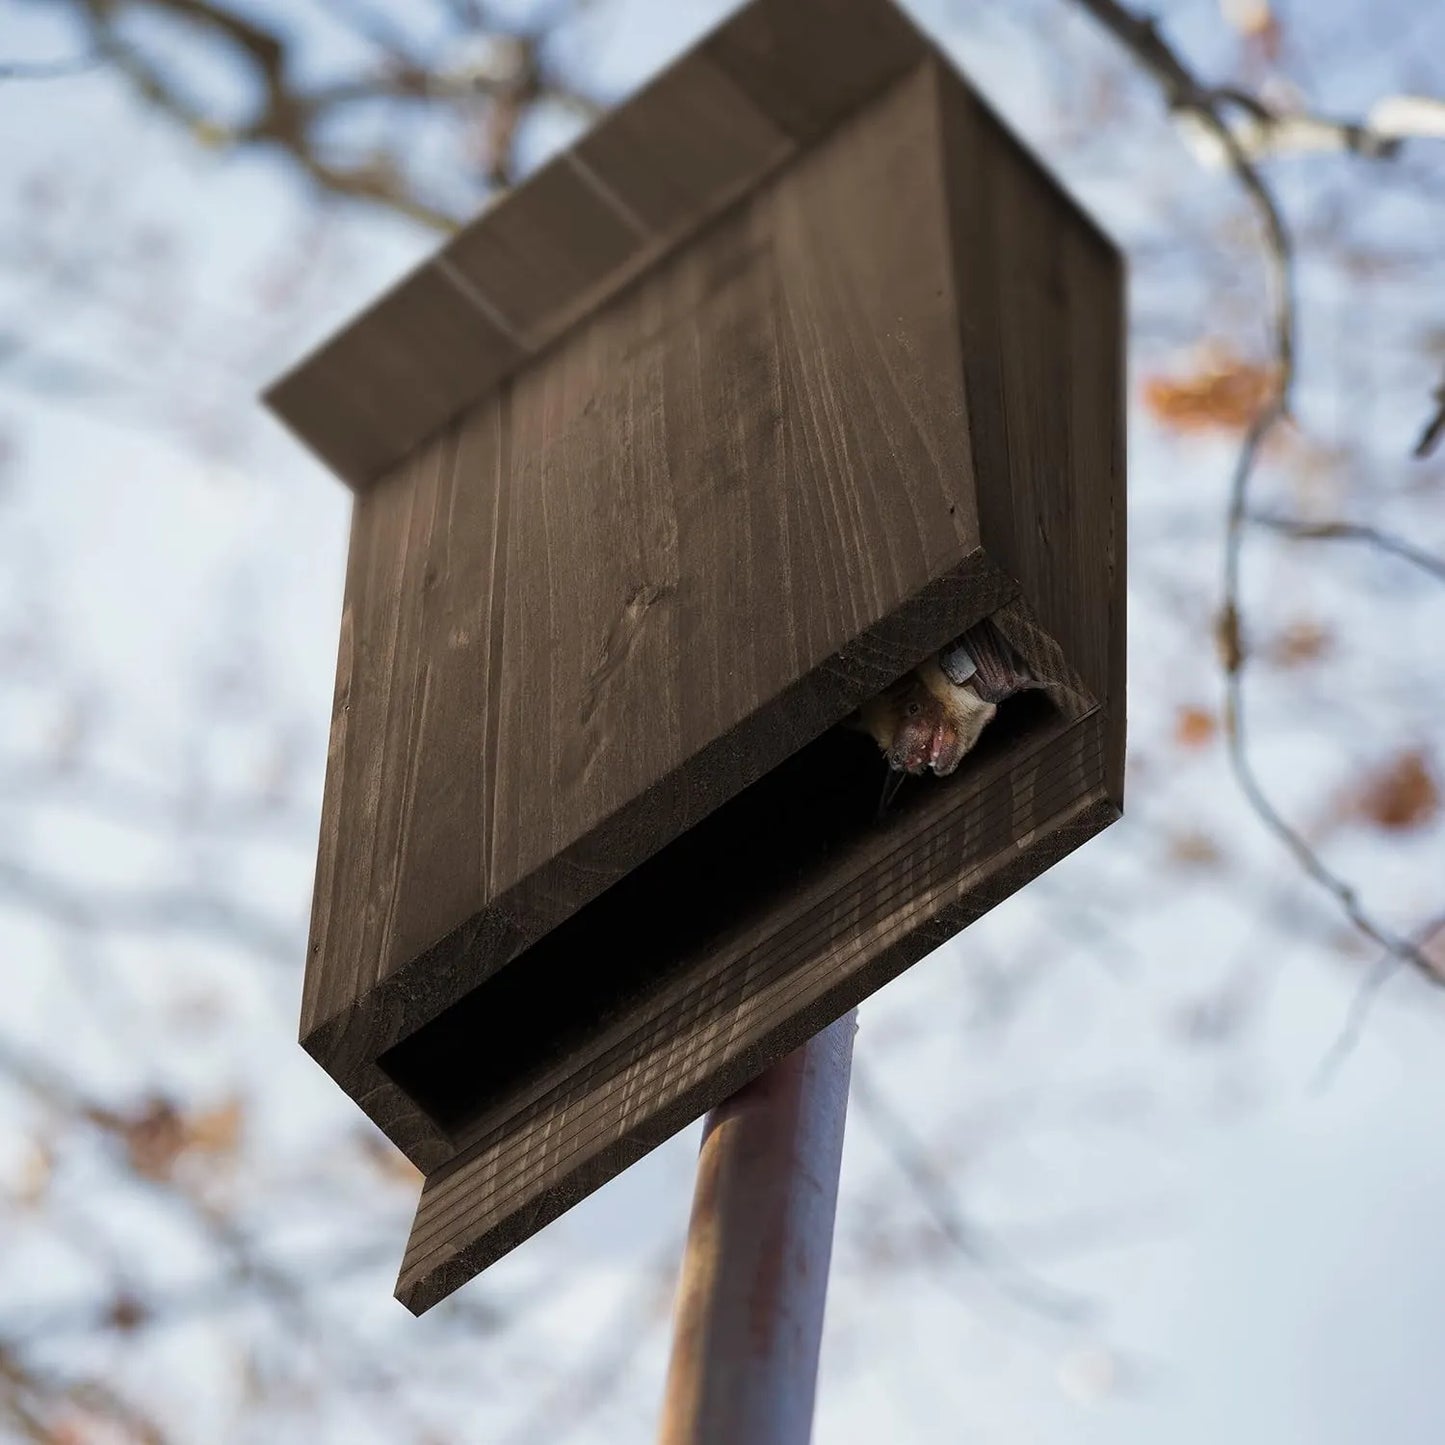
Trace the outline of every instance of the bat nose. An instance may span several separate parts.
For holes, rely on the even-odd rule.
[[[930,763],[926,741],[922,740],[908,739],[899,745],[889,759],[890,765],[898,770],[913,774],[921,771]]]

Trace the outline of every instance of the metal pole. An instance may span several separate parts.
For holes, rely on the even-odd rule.
[[[707,1115],[675,1313],[673,1346],[664,1400],[659,1445],[805,1445],[810,1438],[856,1019],[853,1010]]]

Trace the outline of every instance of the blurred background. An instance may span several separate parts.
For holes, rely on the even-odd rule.
[[[1152,28],[1113,0],[907,0],[907,6],[1131,257],[1129,814],[871,1001],[862,1013],[816,1423],[818,1442],[1436,1442],[1444,1438],[1445,994],[1445,777],[1445,390],[1445,8],[1426,0],[1161,0]],[[390,1298],[419,1179],[295,1043],[342,586],[349,494],[263,414],[257,391],[483,205],[715,23],[723,0],[0,0],[0,1439],[27,1442],[642,1442],[654,1429],[698,1131],[690,1128],[418,1322]]]

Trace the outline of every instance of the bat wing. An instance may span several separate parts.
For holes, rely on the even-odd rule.
[[[957,686],[968,680],[978,696],[986,702],[998,703],[1020,691],[1038,686],[1037,681],[992,624],[986,619],[970,629],[940,653],[939,664],[945,675]]]
[[[961,686],[974,676],[977,670],[977,664],[969,651],[964,639],[960,638],[942,650],[938,658],[940,668],[951,683],[957,686]]]

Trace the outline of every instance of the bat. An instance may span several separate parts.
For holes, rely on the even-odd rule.
[[[864,703],[849,721],[851,726],[873,737],[890,768],[879,807],[880,815],[906,776],[918,776],[930,770],[938,777],[951,775],[997,713],[998,704],[1016,692],[1040,685],[991,624],[984,620],[876,696]]]

